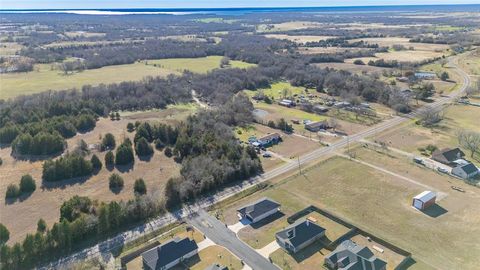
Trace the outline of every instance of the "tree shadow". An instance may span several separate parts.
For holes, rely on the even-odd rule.
[[[138,156],[139,160],[146,162],[149,162],[153,156],[153,152],[152,154],[144,156]]]
[[[12,151],[11,155],[15,160],[24,161],[34,162],[38,161],[42,161],[55,158],[58,157],[64,153],[64,151],[63,151],[49,155],[26,155],[16,154]]]
[[[123,187],[116,187],[114,188],[110,188],[110,189],[114,194],[118,195],[123,189]]]
[[[324,254],[326,257],[327,253],[323,254],[322,249],[326,248],[324,244],[320,241],[318,240],[296,253],[290,253],[290,254],[298,264],[305,260],[309,258],[318,252],[321,252],[323,256]]]
[[[121,165],[115,165],[115,168],[119,171],[123,173],[125,173],[133,169],[134,165],[134,162],[129,163],[131,164]]]
[[[431,217],[436,218],[445,214],[449,211],[437,204],[435,204],[431,206],[424,210],[422,210],[423,213]]]
[[[33,193],[34,192],[25,192],[14,198],[5,198],[5,204],[9,205],[13,204],[18,201],[18,202],[22,202],[28,199]]]
[[[285,214],[279,211],[274,214],[267,217],[255,223],[250,223],[250,226],[254,229],[258,229],[281,218],[285,216]]]
[[[65,180],[57,181],[48,181],[42,180],[41,190],[50,190],[60,188],[60,189],[64,189],[67,187],[72,186],[76,184],[82,184],[88,180],[92,175],[87,175],[89,176],[78,177]]]

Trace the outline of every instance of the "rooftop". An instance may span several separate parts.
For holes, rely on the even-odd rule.
[[[295,247],[299,246],[307,241],[320,234],[326,230],[324,228],[314,223],[307,219],[301,219],[282,230],[276,233],[276,236],[284,240],[290,244]]]
[[[240,214],[244,215],[248,215],[250,218],[255,219],[256,217],[260,216],[265,213],[277,208],[280,207],[280,204],[268,198],[264,197],[251,204],[245,206],[237,210]]]
[[[160,269],[165,266],[174,261],[199,248],[195,242],[187,237],[182,239],[178,238],[175,238],[143,253],[142,254],[143,262],[151,269]]]

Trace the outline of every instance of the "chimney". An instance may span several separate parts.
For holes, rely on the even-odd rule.
[[[307,218],[306,220],[306,226],[309,226],[310,224],[310,222]]]

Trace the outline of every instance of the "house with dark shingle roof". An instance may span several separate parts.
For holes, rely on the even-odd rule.
[[[461,165],[456,167],[452,169],[452,174],[459,177],[463,179],[470,179],[476,177],[480,172],[479,170],[475,165],[471,163],[466,163],[468,164]]]
[[[237,210],[238,216],[240,220],[245,219],[249,220],[250,222],[255,223],[280,211],[280,204],[268,198],[264,197],[253,203],[245,206]]]
[[[282,230],[276,233],[275,237],[277,242],[282,248],[291,253],[295,253],[301,250],[321,238],[325,236],[325,229],[316,224],[308,219],[303,218],[299,220]]]
[[[305,124],[304,127],[305,129],[310,131],[313,132],[317,132],[323,129],[325,130],[329,128],[329,125],[327,121],[325,120],[317,122],[310,122]]]
[[[325,264],[329,269],[348,270],[385,270],[387,263],[384,261],[376,257],[368,247],[361,246],[357,244],[351,240],[345,240],[331,253],[325,257]]]
[[[444,148],[446,149],[439,150],[435,150],[432,154],[432,159],[443,164],[449,165],[449,166],[453,167],[456,165],[455,161],[461,159],[465,156],[464,152],[457,148],[452,149],[448,148]]]
[[[228,270],[228,267],[219,265],[220,264],[213,264],[204,269],[207,270]]]
[[[143,267],[144,269],[153,270],[164,270],[169,269],[175,266],[182,261],[191,257],[198,253],[198,247],[195,241],[187,237],[182,239],[178,238],[175,238],[163,244],[142,253]]]

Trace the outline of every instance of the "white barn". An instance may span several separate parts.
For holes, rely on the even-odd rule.
[[[414,207],[419,210],[423,210],[434,204],[435,204],[437,194],[435,192],[431,191],[424,191],[413,198],[412,205]]]

